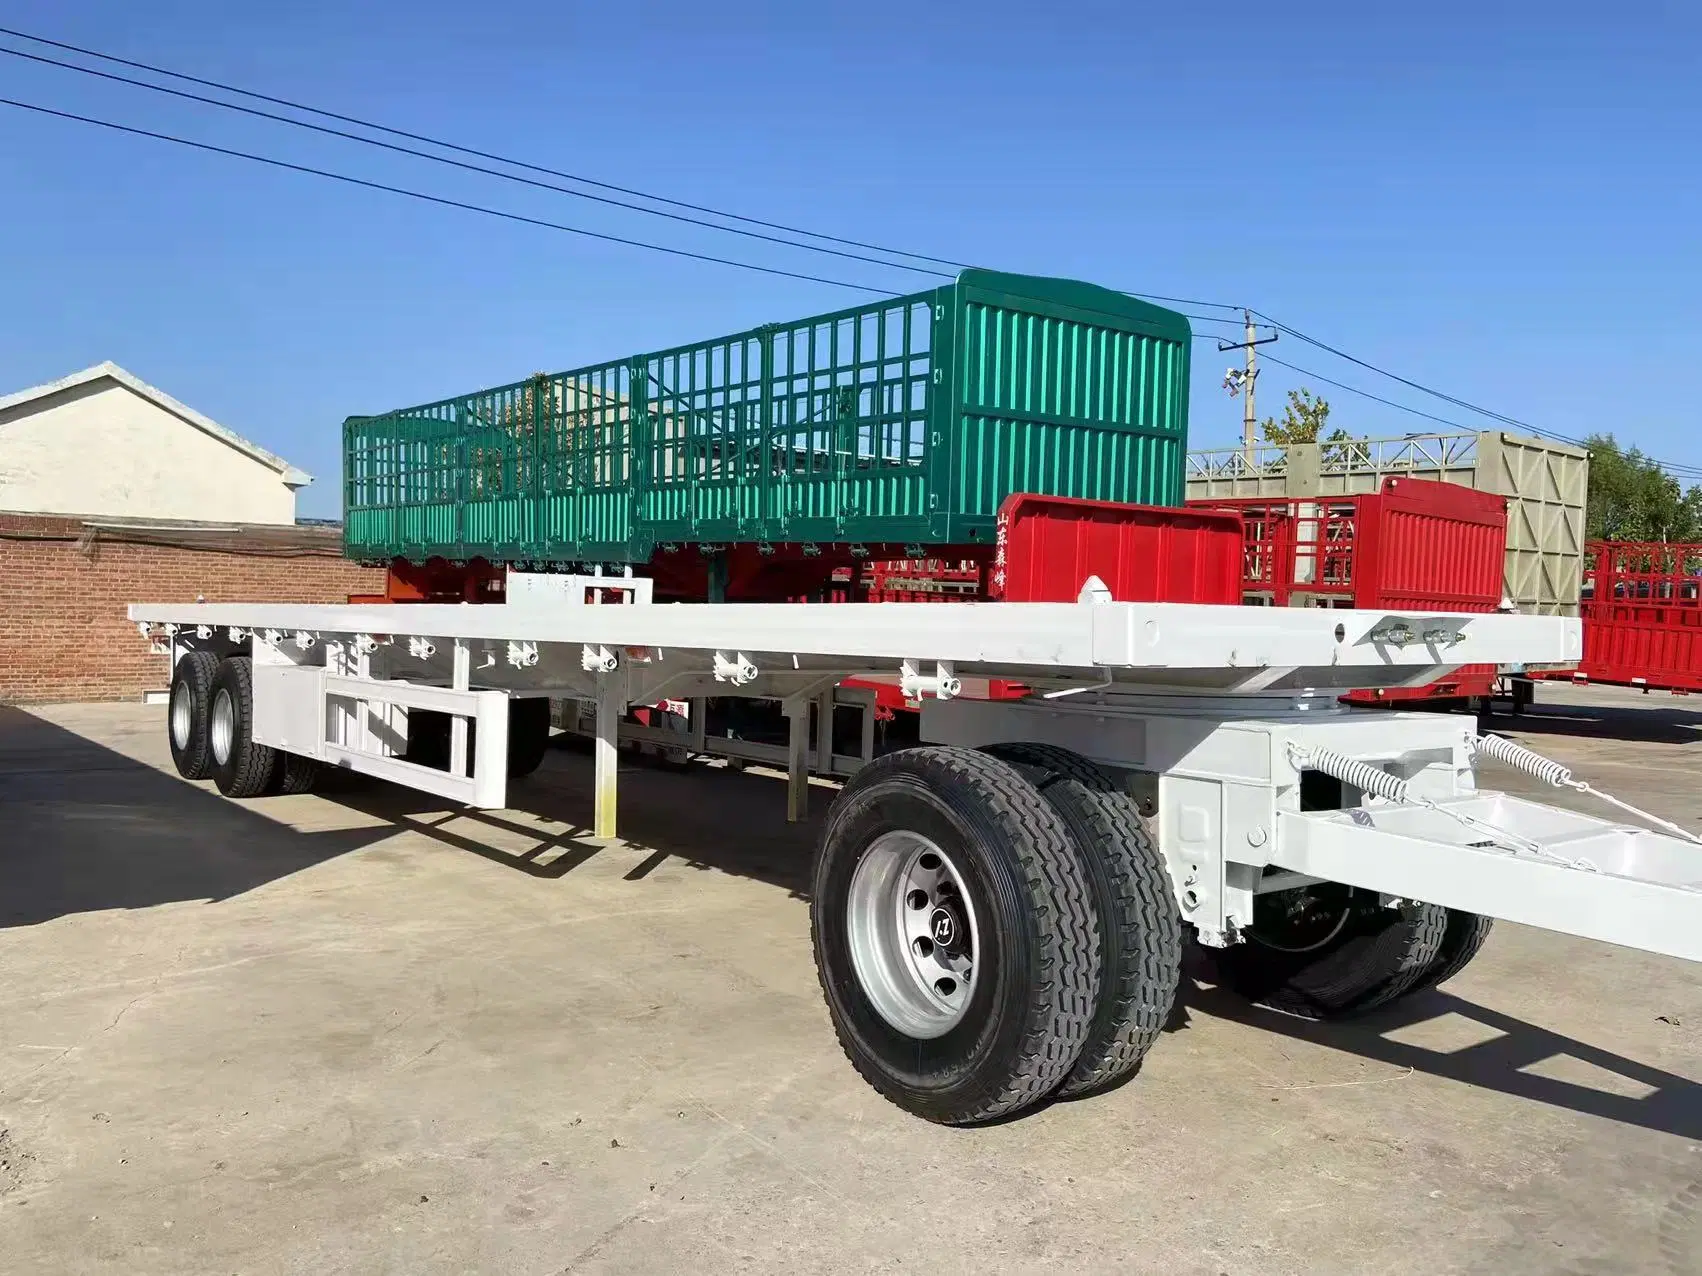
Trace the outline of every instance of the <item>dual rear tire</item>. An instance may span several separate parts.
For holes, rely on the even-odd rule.
[[[812,879],[812,936],[820,981],[839,1040],[852,1065],[878,1092],[913,1114],[944,1124],[972,1124],[1006,1117],[1050,1096],[1068,1097],[1104,1088],[1133,1071],[1167,1019],[1180,975],[1180,922],[1160,860],[1132,803],[1087,762],[1063,751],[1008,748],[993,753],[931,746],[889,754],[859,771],[836,801],[823,832]]]
[[[257,743],[253,738],[253,696],[251,660],[237,655],[220,660],[211,653],[198,651],[182,655],[174,672],[168,711],[168,730],[173,760],[180,775],[189,780],[212,779],[221,793],[233,799],[310,791],[319,768],[314,760]]]

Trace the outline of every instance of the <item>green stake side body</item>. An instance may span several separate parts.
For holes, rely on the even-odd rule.
[[[733,543],[991,544],[999,502],[1014,491],[1166,506],[1182,504],[1191,333],[1185,317],[1112,290],[1072,281],[967,269],[955,282],[922,293],[526,381],[430,404],[344,422],[345,549],[358,560],[483,557],[492,562],[644,562],[663,544]]]

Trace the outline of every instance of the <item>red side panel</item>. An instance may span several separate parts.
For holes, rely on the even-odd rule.
[[[1584,659],[1579,670],[1591,681],[1612,684],[1649,687],[1654,689],[1702,692],[1702,624],[1658,624],[1630,619],[1591,617],[1584,621]]]
[[[1198,508],[1233,509],[1243,516],[1246,535],[1242,589],[1249,598],[1278,605],[1489,611],[1500,603],[1506,536],[1506,501],[1504,497],[1439,482],[1390,477],[1379,493],[1340,497],[1266,498],[1196,503]]]
[[[1488,612],[1496,609],[1502,597],[1507,530],[1507,500],[1503,496],[1436,481],[1388,478],[1378,496],[1361,498],[1354,585],[1356,607]]]
[[[1241,599],[1243,529],[1240,515],[1215,511],[1131,505],[1018,493],[1007,498],[1000,508],[994,565],[988,591],[990,597],[1006,601],[1074,602],[1088,576],[1099,577],[1117,601],[1237,604]]]
[[[1584,634],[1584,658],[1578,672],[1591,681],[1687,692],[1702,691],[1702,544],[1670,543],[1591,542],[1587,547],[1581,602]]]

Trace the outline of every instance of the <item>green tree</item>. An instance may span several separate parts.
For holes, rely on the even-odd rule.
[[[1285,447],[1298,443],[1322,443],[1321,453],[1326,460],[1335,459],[1338,451],[1326,445],[1352,442],[1352,437],[1341,427],[1325,432],[1331,410],[1330,402],[1305,388],[1288,390],[1281,420],[1268,417],[1261,423],[1261,435],[1265,442]]]
[[[1285,447],[1295,443],[1345,440],[1348,436],[1339,427],[1332,433],[1325,436],[1324,432],[1331,410],[1329,402],[1321,397],[1315,397],[1309,389],[1288,390],[1281,420],[1268,417],[1261,423],[1261,433],[1265,442]]]
[[[1637,448],[1623,450],[1611,434],[1597,434],[1585,440],[1590,456],[1585,530],[1588,538],[1633,541],[1702,541],[1702,485],[1692,485],[1686,492],[1679,482]]]

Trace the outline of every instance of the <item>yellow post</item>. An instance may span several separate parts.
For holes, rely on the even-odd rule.
[[[594,819],[593,836],[613,840],[617,835],[618,726],[625,707],[617,689],[611,685],[601,690],[597,703],[594,755]]]

